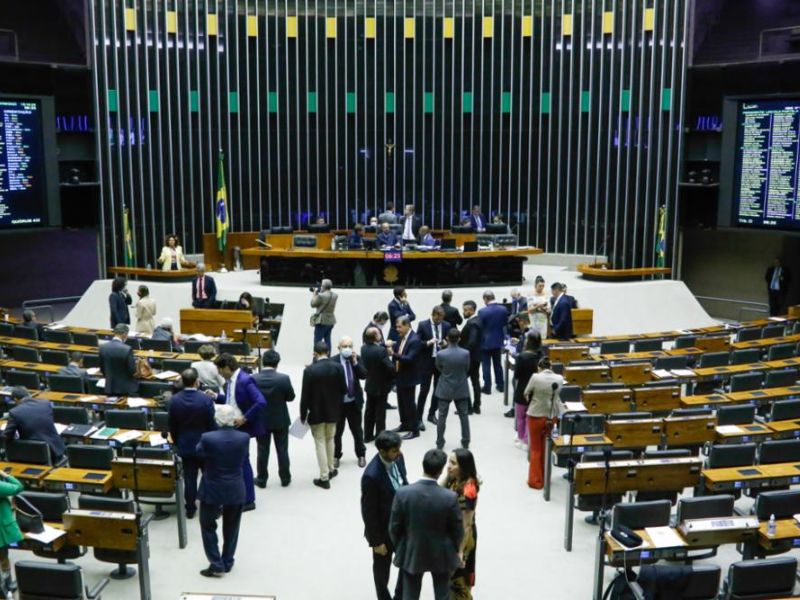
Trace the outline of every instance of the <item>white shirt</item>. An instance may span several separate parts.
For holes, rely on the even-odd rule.
[[[413,232],[413,214],[405,217],[404,229],[403,234],[403,240],[411,240],[415,239]]]

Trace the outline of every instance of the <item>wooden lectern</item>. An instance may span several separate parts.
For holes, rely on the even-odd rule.
[[[252,328],[253,316],[249,310],[195,309],[180,309],[180,325],[182,334],[187,335],[199,333],[218,337],[224,331],[231,340],[239,341],[243,330],[248,330]]]

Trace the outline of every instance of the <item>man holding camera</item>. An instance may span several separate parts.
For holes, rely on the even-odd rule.
[[[329,279],[323,279],[318,288],[309,288],[313,295],[310,302],[311,307],[315,309],[315,313],[311,316],[310,323],[314,328],[314,344],[323,340],[330,349],[331,345],[331,333],[336,321],[334,313],[338,295],[332,291],[332,281]]]

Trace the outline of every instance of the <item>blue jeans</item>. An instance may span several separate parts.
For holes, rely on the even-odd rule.
[[[327,344],[329,351],[332,350],[331,341],[331,333],[334,325],[321,325],[319,324],[314,326],[314,344],[320,341],[323,341]]]

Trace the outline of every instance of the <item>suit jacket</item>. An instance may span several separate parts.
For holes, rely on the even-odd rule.
[[[387,470],[378,454],[370,461],[365,469],[361,479],[361,512],[365,527],[365,536],[370,546],[373,547],[389,543],[389,525],[392,506],[396,491],[391,481]],[[404,456],[400,455],[395,462],[403,485],[408,485]]]
[[[366,379],[367,375],[367,370],[363,364],[363,360],[358,360],[354,366],[351,362],[353,377],[354,396],[360,408],[363,405],[364,401],[362,386],[360,380]],[[336,354],[329,359],[342,366],[343,377],[346,377],[344,372],[345,368],[341,362],[341,354]],[[346,393],[346,378],[345,380],[345,395]]]
[[[192,457],[197,456],[197,446],[203,433],[216,429],[214,418],[214,403],[211,397],[195,388],[187,388],[172,396],[169,404],[168,413],[169,432],[179,455],[183,457]]]
[[[419,236],[418,240],[418,244],[422,246],[433,247],[438,246],[438,241],[434,238],[432,234],[428,233],[423,236]]]
[[[485,231],[488,222],[485,216],[481,212],[480,217],[480,222],[481,220],[480,226],[474,214],[470,213],[469,217],[470,225],[475,232],[481,231]]]
[[[378,247],[389,246],[389,247],[397,245],[400,241],[400,239],[395,232],[391,231],[387,232],[379,231],[376,235],[376,242]]]
[[[300,405],[300,416],[301,420],[311,425],[323,423],[337,423],[341,415],[343,398],[347,391],[343,369],[340,364],[329,359],[322,359],[304,368]]]
[[[410,322],[413,322],[416,318],[416,316],[409,304],[402,305],[395,297],[388,303],[388,311],[390,318],[389,322],[390,330],[387,337],[391,340],[397,342],[399,338],[395,328],[396,320],[399,317],[405,315],[409,317]]]
[[[396,366],[396,387],[414,387],[420,383],[420,371],[419,367],[420,355],[423,350],[422,345],[417,334],[413,330],[409,330],[408,334],[408,339],[404,345],[402,354],[399,354],[400,344],[398,340],[393,358]]]
[[[157,263],[161,265],[161,270],[166,271],[172,270],[172,257],[173,259],[172,250],[167,246],[163,246],[161,253],[157,261]],[[185,258],[182,247],[179,245],[175,247],[175,257],[177,261],[177,270],[183,269],[182,265],[185,261]]]
[[[463,319],[459,312],[457,308],[452,306],[449,304],[444,304],[444,303],[440,305],[445,312],[444,318],[445,322],[449,323],[451,327],[456,327],[462,324]]]
[[[159,326],[154,329],[150,339],[157,340],[162,340],[169,341],[171,350],[176,351],[181,351],[180,345],[175,343],[175,336],[171,331],[160,326]]]
[[[240,369],[236,378],[235,391],[236,404],[247,422],[238,429],[247,433],[252,437],[262,436],[266,434],[262,413],[266,407],[267,403],[264,397],[259,390],[252,376]],[[217,403],[226,404],[226,393],[231,381],[227,380],[222,391],[217,397]]]
[[[13,440],[18,433],[19,440],[36,440],[46,442],[55,463],[64,455],[65,447],[63,440],[55,429],[52,404],[48,401],[36,400],[32,398],[27,398],[9,411],[8,419],[4,434],[7,440]]]
[[[247,458],[250,439],[246,433],[229,428],[224,428],[219,430],[203,433],[196,447],[197,455],[204,459],[203,475],[199,487],[198,498],[201,502],[217,506],[245,504],[245,484],[243,476],[243,465]]]
[[[367,374],[364,388],[367,394],[376,395],[388,394],[391,388],[395,373],[394,365],[388,355],[387,349],[379,343],[369,343],[362,346],[361,351],[361,359]]]
[[[481,350],[493,350],[502,348],[505,340],[505,328],[508,317],[508,313],[506,309],[502,304],[492,303],[478,310],[478,315],[480,319],[482,329]]]
[[[288,429],[291,423],[286,403],[295,400],[295,393],[289,376],[274,369],[265,369],[253,377],[256,385],[266,400],[266,407],[262,412],[263,425],[265,430],[275,430]]]
[[[61,367],[58,371],[57,375],[76,377],[86,378],[87,374],[85,370],[80,368],[76,365],[71,363],[66,366]]]
[[[414,574],[427,572],[452,573],[459,565],[458,551],[464,535],[462,515],[455,492],[439,486],[435,480],[423,479],[411,485],[399,488],[396,492],[390,517],[389,534],[395,549],[394,564],[404,571]]]
[[[470,354],[468,350],[455,346],[449,346],[439,351],[435,359],[435,365],[440,374],[434,393],[437,398],[451,400],[469,398],[470,394],[468,382],[468,376],[470,368]]]
[[[204,290],[206,298],[201,300],[198,296],[198,282],[199,278],[195,277],[192,281],[192,285],[191,289],[192,293],[192,306],[196,308],[214,308],[216,304],[217,289],[214,279],[208,275],[204,275]]]
[[[516,355],[514,374],[513,378],[516,382],[513,399],[514,403],[527,405],[527,399],[525,398],[524,391],[532,375],[538,372],[538,363],[542,356],[542,352],[535,352],[525,351]]]
[[[419,232],[422,222],[421,218],[416,215],[411,216],[412,221],[411,227],[414,241],[418,238]],[[399,237],[403,239],[407,217],[404,215],[399,218],[398,222],[402,227],[402,229]]]
[[[527,298],[521,297],[517,299],[511,299],[508,304],[511,308],[511,316],[515,316],[521,312],[527,312]]]
[[[785,292],[789,289],[791,281],[791,273],[789,269],[783,265],[781,265],[781,271],[778,277],[779,292]],[[775,269],[775,266],[771,266],[766,270],[765,279],[767,285],[767,289],[771,291],[771,284]]]
[[[336,322],[336,318],[334,313],[338,297],[337,293],[327,290],[313,296],[310,302],[310,306],[316,309],[315,315],[317,315],[317,324],[334,326]]]
[[[358,235],[353,232],[348,237],[347,241],[347,245],[348,249],[359,249],[363,248],[363,236]]]
[[[420,354],[420,360],[419,364],[423,372],[432,372],[434,367],[433,347],[426,344],[434,338],[433,331],[433,325],[431,319],[427,319],[420,322],[417,328],[416,332],[419,337],[422,347]],[[444,321],[440,324],[441,334],[440,341],[445,340],[450,329],[450,324]]]
[[[369,328],[373,327],[379,331],[379,339],[378,343],[383,346],[385,346],[385,340],[383,332],[381,328],[373,322],[371,320],[362,331],[362,344],[366,345],[368,343],[366,339],[366,333]]]
[[[532,398],[528,406],[527,415],[535,417],[550,417],[559,416],[558,408],[561,403],[559,394],[561,388],[564,384],[564,378],[550,370],[546,370],[532,375],[524,391],[525,396]],[[556,384],[555,395],[553,391],[553,384]]]
[[[564,294],[554,303],[551,316],[551,332],[553,337],[559,339],[568,339],[573,337],[572,315],[571,314],[573,299],[569,296]]]
[[[119,323],[130,324],[130,315],[128,307],[132,302],[130,296],[117,292],[112,292],[109,297],[110,317],[110,322],[112,330]]]
[[[105,379],[105,394],[110,395],[134,395],[138,390],[138,382],[134,377],[136,370],[136,364],[132,348],[117,339],[112,340],[100,346],[99,353],[101,370]]]
[[[396,213],[389,211],[385,211],[378,216],[378,223],[381,224],[385,222],[392,224],[396,224],[398,221],[398,217]]]
[[[476,315],[466,321],[462,329],[459,344],[460,347],[467,349],[470,353],[471,362],[474,364],[480,362],[481,358],[481,349],[482,331],[480,318]]]

